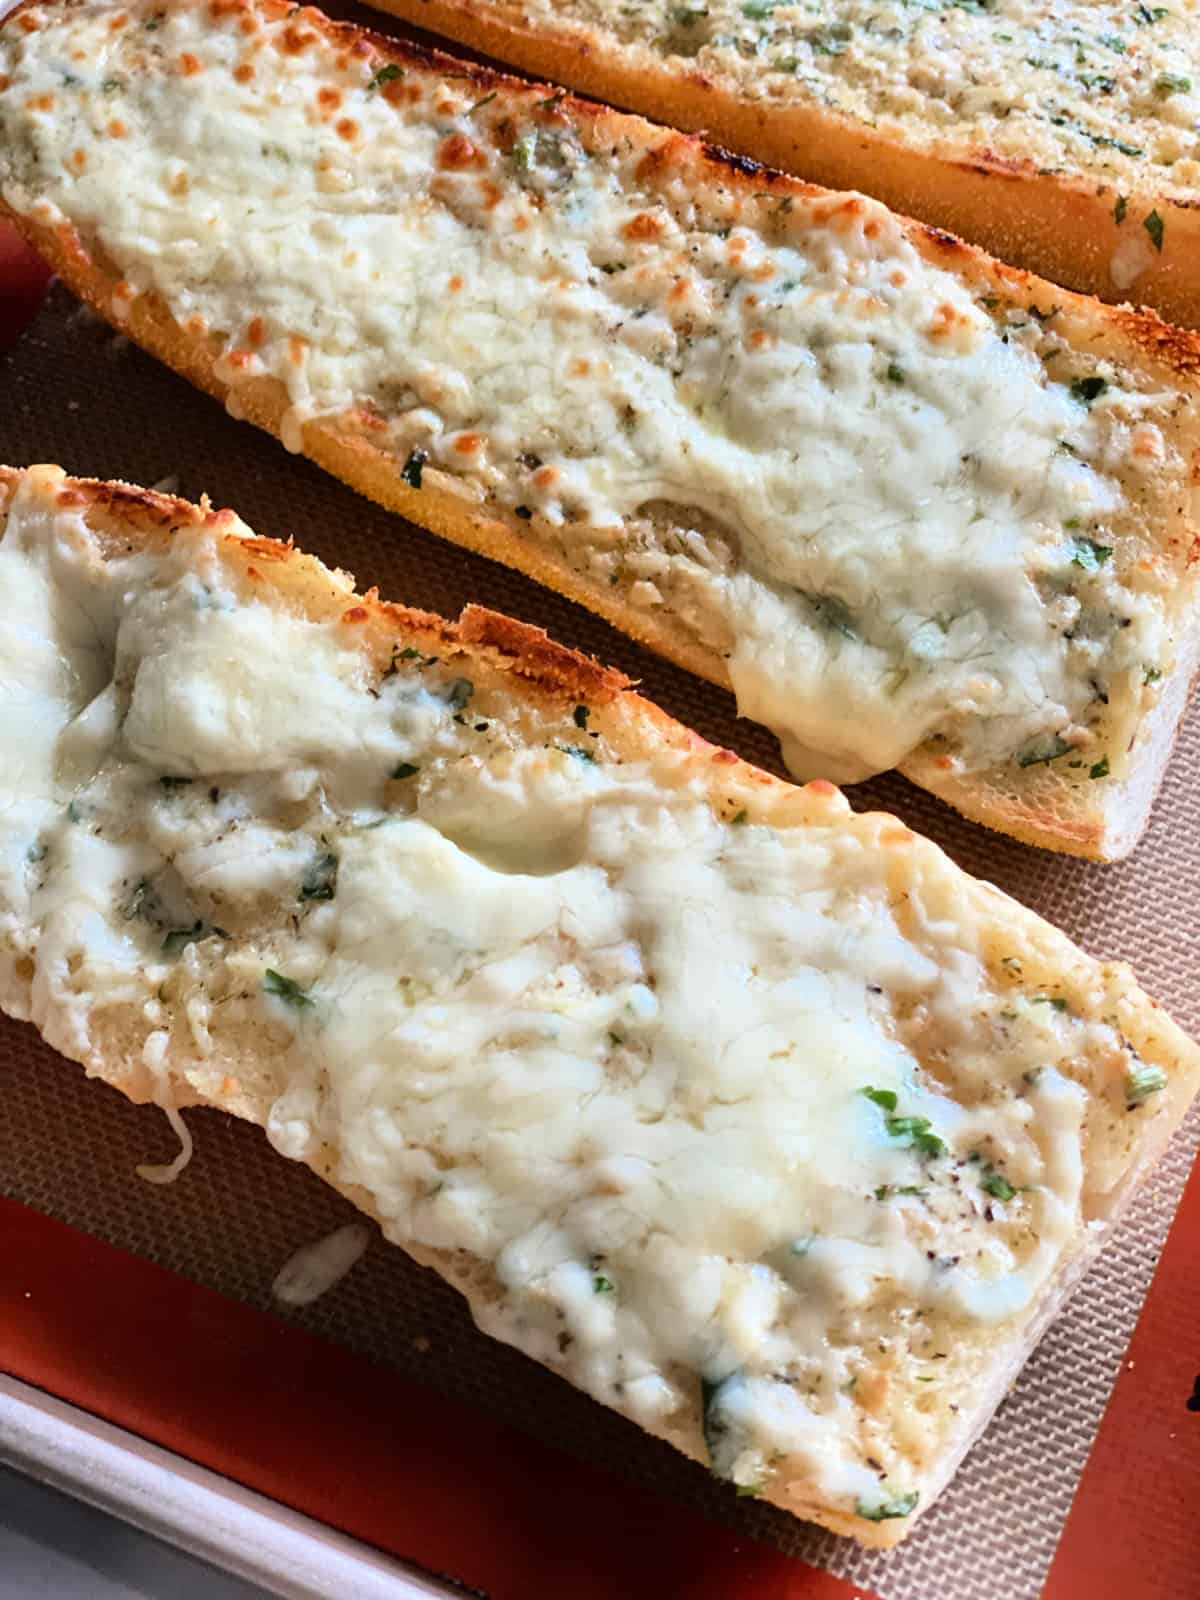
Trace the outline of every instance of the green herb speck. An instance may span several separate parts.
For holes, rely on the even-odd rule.
[[[1041,764],[1047,764],[1070,752],[1073,746],[1056,734],[1048,744],[1030,746],[1018,753],[1017,760],[1019,766],[1025,768]]]
[[[1119,227],[1124,222],[1128,209],[1128,204],[1127,197],[1123,195],[1118,195],[1113,211],[1114,220]]]
[[[394,63],[388,63],[377,70],[370,80],[367,86],[367,93],[374,93],[386,84],[404,76],[404,69]]]
[[[908,1516],[915,1508],[919,1499],[919,1491],[914,1490],[903,1495],[873,1503],[860,1499],[856,1507],[856,1514],[865,1520],[876,1522]]]
[[[597,1274],[593,1278],[593,1289],[596,1294],[609,1294],[615,1292],[613,1283],[606,1276]]]
[[[312,1007],[314,1003],[306,991],[294,980],[271,969],[266,969],[263,978],[263,988],[265,992],[279,999],[286,1004],[301,1010]]]
[[[428,454],[424,449],[416,448],[411,451],[401,472],[402,480],[411,487],[419,490],[422,486],[423,469],[428,459]]]
[[[889,1116],[885,1120],[885,1127],[889,1137],[907,1140],[920,1155],[932,1159],[945,1154],[947,1148],[944,1142],[932,1132],[929,1119],[917,1116]]]
[[[870,1087],[866,1087],[861,1091],[863,1095],[879,1107],[888,1112],[895,1112],[898,1105],[898,1096],[894,1091]]]
[[[409,778],[418,774],[420,770],[419,766],[408,762],[400,761],[389,775],[392,780],[401,780]]]
[[[1139,1106],[1151,1095],[1159,1092],[1166,1088],[1169,1080],[1163,1069],[1138,1063],[1131,1067],[1124,1080],[1124,1087],[1126,1102],[1131,1107]]]
[[[582,730],[586,730],[590,714],[590,708],[583,704],[579,704],[575,706],[573,713],[573,720],[575,725]]]
[[[1163,247],[1164,227],[1164,222],[1157,210],[1152,210],[1143,220],[1143,226],[1150,237],[1156,251],[1161,253]]]
[[[1088,538],[1082,538],[1073,540],[1072,564],[1086,571],[1095,572],[1108,561],[1112,554],[1113,548]]]
[[[447,704],[455,711],[461,711],[472,698],[474,691],[474,686],[471,680],[461,677],[453,680],[448,687],[446,698]]]
[[[988,1168],[981,1180],[980,1186],[986,1193],[1003,1202],[1011,1201],[1015,1196],[1017,1191],[1011,1183],[1000,1173],[992,1168]]]
[[[1100,761],[1092,765],[1089,770],[1089,778],[1093,780],[1098,780],[1108,777],[1110,773],[1110,766],[1107,756],[1103,756]]]

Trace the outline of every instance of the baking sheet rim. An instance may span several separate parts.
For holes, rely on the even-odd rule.
[[[272,1500],[17,1379],[0,1372],[0,1461],[240,1578],[253,1582],[285,1600],[392,1600],[446,1600],[454,1591],[429,1577]]]

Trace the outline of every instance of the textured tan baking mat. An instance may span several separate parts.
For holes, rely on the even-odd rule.
[[[457,1296],[380,1240],[337,1290],[290,1318],[579,1454],[872,1588],[886,1600],[1027,1600],[1037,1595],[1184,1178],[1190,1145],[1181,1139],[1073,1303],[1043,1343],[985,1438],[910,1543],[890,1557],[869,1556],[763,1506],[736,1500],[707,1475],[516,1354],[479,1336]],[[120,478],[234,506],[260,533],[286,536],[390,597],[453,614],[471,599],[511,612],[641,678],[646,693],[703,734],[779,771],[775,742],[757,726],[736,719],[731,698],[650,657],[594,617],[502,568],[443,543],[362,500],[168,373],[55,290],[32,327],[0,361],[0,459],[16,465],[51,459],[79,474]],[[233,1296],[266,1309],[273,1275],[290,1252],[346,1220],[350,1209],[306,1172],[276,1157],[258,1133],[216,1113],[189,1113],[197,1155],[175,1186],[152,1189],[133,1175],[136,1163],[170,1158],[176,1146],[160,1112],[132,1106],[41,1046],[30,1030],[0,1021],[0,1192]],[[987,877],[1055,922],[1093,953],[1133,960],[1144,982],[1188,1027],[1200,1029],[1200,704],[1181,738],[1149,835],[1131,862],[1101,868],[1033,851],[969,825],[900,779],[879,781],[851,793],[856,806],[886,806],[938,841],[969,870]]]

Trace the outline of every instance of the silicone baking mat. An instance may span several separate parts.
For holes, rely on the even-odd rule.
[[[763,1506],[734,1498],[707,1474],[476,1330],[456,1295],[378,1239],[345,1282],[304,1312],[273,1308],[268,1287],[285,1257],[353,1214],[310,1175],[275,1156],[258,1133],[217,1113],[188,1113],[198,1151],[181,1180],[164,1191],[135,1178],[136,1163],[169,1158],[175,1145],[160,1112],[131,1106],[46,1050],[28,1029],[0,1022],[0,1194],[19,1204],[0,1209],[0,1365],[334,1523],[494,1595],[850,1596],[865,1587],[885,1600],[1030,1600],[1040,1593],[1185,1178],[1198,1127],[1194,1118],[946,1494],[899,1552],[871,1556]],[[730,697],[649,656],[595,618],[500,567],[440,542],[365,501],[223,411],[55,291],[0,363],[0,461],[55,460],[76,473],[165,486],[234,507],[260,532],[286,536],[389,596],[451,614],[475,599],[534,623],[640,678],[644,692],[714,741],[778,772],[775,741],[736,716]],[[1199,1489],[1200,1413],[1186,1407],[1200,1359],[1199,1214],[1181,1228],[1143,1329],[1148,1344],[1124,1376],[1048,1589],[1056,1597],[1200,1595],[1200,1562],[1186,1496]],[[1100,955],[1124,957],[1185,1026],[1200,1032],[1200,706],[1187,721],[1147,838],[1130,862],[1103,868],[1035,852],[971,826],[898,778],[850,792],[856,806],[886,806]]]

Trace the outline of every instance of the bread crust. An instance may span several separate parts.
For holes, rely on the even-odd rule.
[[[365,496],[451,541],[514,568],[593,611],[641,644],[723,689],[733,687],[722,655],[700,644],[665,607],[653,614],[625,603],[619,591],[581,573],[555,552],[527,537],[518,519],[481,512],[427,470],[420,490],[404,482],[399,460],[375,444],[355,413],[304,422],[301,452]],[[962,779],[940,769],[934,756],[918,752],[898,769],[971,819],[1033,845],[1101,861],[1118,860],[1133,848],[1144,830],[1173,742],[1177,719],[1153,739],[1141,739],[1140,769],[1127,784],[1110,784],[1108,797],[1060,778],[1047,766],[976,773]],[[96,241],[84,239],[73,225],[15,212],[0,200],[0,217],[10,220],[72,290],[106,321],[243,418],[283,441],[289,400],[284,384],[268,376],[239,381],[234,389],[216,374],[224,346],[218,337],[182,326],[153,291],[129,300],[118,293],[123,277]],[[1004,264],[939,228],[911,221],[903,223],[909,241],[929,264],[958,273],[970,287],[1023,307],[1052,299],[1064,324],[1075,327],[1092,353],[1131,366],[1163,385],[1195,384],[1200,376],[1200,334],[1172,326],[1147,309],[1103,307]],[[832,207],[863,204],[853,196],[837,195],[687,135],[672,133],[590,102],[565,97],[566,106],[589,139],[626,141],[647,152],[641,169],[664,185],[681,181],[692,186],[716,182],[745,202],[763,193],[826,198]],[[528,102],[543,103],[547,90],[408,41],[388,38],[330,18],[309,6],[304,20],[346,48],[367,39],[374,53],[398,65],[431,69],[472,83],[482,94],[509,92]],[[1184,509],[1174,530],[1154,529],[1164,557],[1184,579],[1200,545],[1192,519]],[[9,26],[37,0],[24,0],[0,26]],[[1193,479],[1200,486],[1200,447]]]
[[[504,0],[369,0],[375,8],[535,74],[688,131],[704,133],[730,149],[833,189],[859,189],[902,213],[958,234],[1011,263],[1075,290],[1118,303],[1126,296],[1111,274],[1112,255],[1128,236],[1114,215],[1120,185],[1078,173],[1041,171],[1036,162],[939,140],[918,148],[815,101],[785,104],[749,99],[724,75],[674,66],[645,48],[630,48],[581,22],[549,27],[527,23],[522,7]],[[1200,328],[1200,203],[1142,190],[1126,198],[1136,216],[1155,208],[1164,222],[1162,245],[1135,281],[1139,301],[1187,328]]]
[[[282,542],[250,534],[234,514],[122,483],[65,477],[57,468],[35,469],[55,476],[57,504],[80,511],[105,548],[123,554],[135,541],[164,551],[177,530],[207,528],[225,540],[222,556],[247,592],[267,585],[294,611],[314,621],[340,620],[379,670],[407,645],[461,659],[480,683],[506,684],[511,693],[562,715],[583,698],[613,755],[632,760],[669,752],[678,757],[681,781],[695,780],[719,815],[747,807],[752,818],[781,827],[826,825],[848,817],[850,808],[833,785],[819,780],[798,789],[715,747],[634,692],[625,676],[554,642],[541,630],[479,607],[467,607],[457,622],[354,591],[353,579]],[[936,878],[948,872],[984,935],[1002,932],[1005,949],[1019,949],[1029,983],[1091,993],[1096,1014],[1111,1019],[1146,1064],[1167,1070],[1164,1113],[1100,1216],[1091,1214],[1059,1281],[1004,1359],[989,1367],[985,1398],[946,1447],[933,1493],[947,1481],[1012,1382],[1036,1340],[1057,1314],[1185,1113],[1200,1082],[1200,1049],[1139,989],[1127,967],[1099,966],[1055,930],[995,888],[959,873],[936,848],[882,814],[860,816],[868,849],[921,853],[925,871]],[[172,1061],[171,1106],[216,1105],[261,1127],[282,1087],[283,1054],[275,1049],[248,1060],[244,1045],[214,1035],[214,1055],[199,1068],[187,1060]],[[129,1027],[93,1040],[81,1057],[86,1068],[136,1102],[159,1100],[161,1086],[146,1068],[141,1035]],[[871,1522],[793,1492],[785,1485],[767,1492],[783,1509],[876,1548],[890,1548],[906,1537],[914,1517]],[[408,1253],[461,1290],[483,1330],[504,1336],[488,1312],[499,1286],[467,1252],[408,1246]],[[367,1214],[381,1220],[367,1190],[336,1180],[327,1151],[307,1159],[312,1170]],[[665,1424],[651,1430],[697,1461],[706,1459],[700,1427]],[[0,465],[0,525],[22,472]]]

